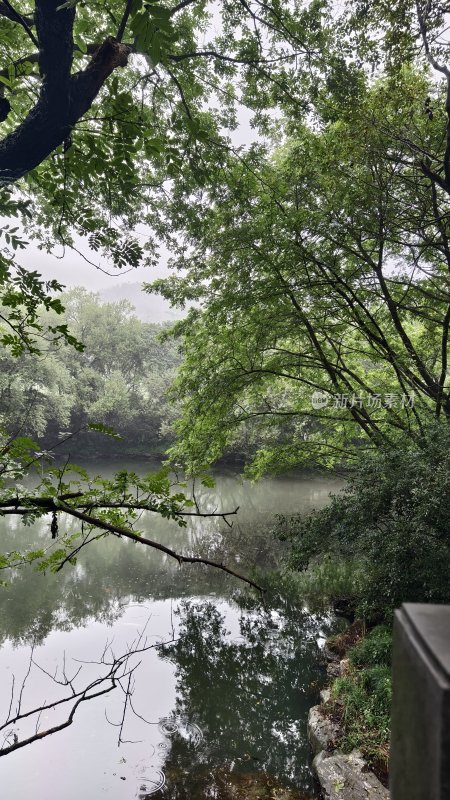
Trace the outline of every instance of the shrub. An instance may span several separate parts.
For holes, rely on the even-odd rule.
[[[390,618],[394,609],[404,601],[450,603],[450,431],[449,426],[437,425],[430,428],[418,447],[411,448],[392,448],[361,459],[351,474],[346,488],[326,507],[305,518],[298,516],[280,520],[277,535],[291,541],[290,567],[305,572],[321,562],[329,564],[358,563],[364,570],[363,580],[358,576],[356,598],[358,612],[374,622]]]
[[[342,705],[342,721],[344,729],[344,736],[340,745],[343,750],[349,752],[355,748],[360,750],[370,763],[382,762],[387,765],[389,749],[390,713],[392,690],[390,668],[379,665],[358,671],[337,679],[333,686],[333,698],[339,701]]]
[[[379,625],[371,631],[352,648],[348,655],[352,664],[358,667],[370,667],[376,665],[380,665],[389,667],[391,663],[392,643],[392,634],[389,628]]]
[[[390,656],[392,636],[386,627],[378,626],[347,652],[352,667],[345,675],[335,680],[332,689],[332,696],[336,703],[336,708],[340,714],[344,734],[340,745],[343,750],[349,752],[357,747],[382,779],[386,775],[389,753],[390,715],[392,692],[392,685],[390,665]]]

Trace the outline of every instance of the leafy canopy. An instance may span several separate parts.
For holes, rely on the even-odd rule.
[[[194,301],[187,318],[175,327],[184,340],[185,359],[175,388],[185,410],[177,431],[181,439],[173,454],[196,468],[212,461],[241,434],[243,426],[257,431],[262,445],[253,462],[253,473],[288,468],[302,462],[328,464],[351,457],[362,447],[380,447],[406,440],[419,447],[429,420],[450,418],[450,386],[448,372],[450,301],[449,195],[429,174],[427,163],[445,158],[445,127],[444,98],[425,70],[402,65],[395,74],[371,81],[361,72],[352,95],[341,100],[335,93],[321,99],[322,125],[315,127],[290,118],[286,141],[269,155],[256,146],[245,162],[231,155],[220,179],[206,190],[186,192],[188,183],[163,205],[162,214],[169,215],[176,233],[171,240],[179,275],[155,283],[152,288],[179,305]]]
[[[24,352],[36,356],[42,351],[43,337],[50,346],[63,342],[81,351],[85,344],[74,337],[65,324],[42,323],[39,313],[43,308],[57,315],[63,313],[62,303],[53,295],[62,288],[56,281],[45,284],[36,272],[23,268],[17,253],[25,244],[17,235],[17,221],[26,224],[27,234],[38,238],[43,248],[77,246],[81,236],[95,254],[104,253],[113,268],[132,268],[155,259],[155,243],[150,240],[145,249],[134,230],[144,211],[168,192],[184,167],[198,186],[204,183],[223,155],[233,149],[229,134],[235,126],[239,102],[249,106],[262,128],[267,122],[265,115],[278,99],[303,107],[302,92],[321,57],[326,35],[321,4],[280,6],[236,1],[217,6],[208,2],[145,3],[141,0],[118,0],[105,4],[38,0],[15,7],[13,3],[0,3],[0,27],[3,63],[0,67],[0,213],[6,221],[1,231],[5,245],[1,255],[2,344],[15,356]],[[43,513],[52,513],[51,534],[58,534],[58,514],[68,513],[81,521],[81,545],[87,544],[94,529],[140,540],[133,527],[135,505],[182,520],[186,501],[179,493],[174,499],[166,479],[156,488],[132,475],[124,479],[127,488],[93,482],[84,473],[80,484],[70,478],[69,468],[46,468],[47,453],[21,433],[20,427],[2,432],[1,513],[19,515],[26,522]],[[38,464],[42,481],[32,492],[20,482]],[[79,543],[66,542],[55,563],[74,558]],[[6,555],[3,567],[16,563],[16,557]],[[95,428],[111,435],[109,427],[94,422]],[[286,90],[298,78],[298,88]]]

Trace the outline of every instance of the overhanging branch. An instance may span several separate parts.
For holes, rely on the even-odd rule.
[[[261,592],[263,591],[262,587],[257,584],[250,579],[222,564],[205,558],[190,556],[184,556],[162,544],[138,535],[133,531],[122,526],[115,525],[99,518],[88,514],[72,507],[61,501],[61,510],[70,515],[88,524],[147,546],[157,550],[176,560],[179,564],[186,563],[194,564],[195,563],[202,564],[213,567],[241,580]]]
[[[17,11],[8,0],[4,0],[4,2],[0,4],[0,15],[7,17],[12,21],[17,22],[21,25],[26,32],[28,36],[35,45],[39,46],[38,42],[33,32],[30,27],[28,19]]]
[[[28,516],[34,509],[51,513],[63,512],[76,519],[86,524],[117,536],[130,539],[138,543],[159,551],[176,560],[180,565],[184,563],[195,564],[201,564],[218,569],[246,583],[259,591],[264,592],[263,588],[247,577],[221,563],[197,556],[187,556],[180,554],[163,544],[139,535],[131,529],[92,515],[92,510],[103,508],[131,509],[153,511],[157,512],[158,508],[148,503],[136,502],[135,504],[127,502],[100,500],[83,502],[83,494],[78,492],[65,494],[55,498],[51,497],[31,498],[13,498],[0,502],[0,514]],[[238,507],[232,511],[213,513],[192,512],[180,510],[175,516],[215,517],[227,521],[226,517],[237,515]],[[60,564],[58,570],[73,556],[95,539],[87,539],[82,545],[78,545]],[[71,505],[70,500],[77,500],[77,506]]]
[[[21,124],[0,142],[0,184],[7,184],[16,181],[35,168],[65,141],[74,126],[90,107],[107,79],[115,69],[126,66],[133,48],[110,36],[96,48],[88,65],[84,70],[71,75],[74,47],[73,38],[74,8],[58,8],[60,0],[37,0],[35,21],[39,51],[38,60],[42,83],[38,101]]]

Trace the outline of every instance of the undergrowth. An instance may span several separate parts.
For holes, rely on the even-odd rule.
[[[384,626],[377,626],[348,651],[349,666],[346,674],[336,679],[332,687],[332,695],[343,729],[343,738],[339,747],[346,752],[356,749],[360,750],[370,765],[381,778],[385,780],[388,768],[389,751],[390,714],[392,691],[391,666],[390,668],[392,637],[390,630]]]

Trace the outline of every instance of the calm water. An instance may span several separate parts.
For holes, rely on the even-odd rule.
[[[170,798],[177,800],[237,800],[263,798],[298,800],[314,796],[306,734],[307,709],[316,701],[322,670],[319,662],[320,644],[335,624],[325,616],[313,615],[283,599],[261,603],[254,593],[242,592],[242,586],[230,576],[197,566],[177,566],[162,555],[130,542],[111,538],[92,545],[75,566],[55,575],[44,576],[29,569],[16,572],[7,588],[0,588],[0,725],[21,700],[22,713],[77,694],[109,673],[113,660],[123,656],[115,689],[79,704],[70,727],[0,758],[0,790],[3,800],[76,800]],[[231,532],[215,520],[193,523],[185,530],[147,513],[138,526],[145,532],[183,552],[208,554],[248,572],[255,566],[269,568],[275,564],[278,546],[261,533],[276,512],[308,511],[327,502],[329,492],[341,488],[337,481],[296,477],[263,481],[253,486],[231,475],[220,475],[215,490],[202,489],[200,500],[204,510],[242,508]],[[44,710],[0,731],[0,747],[63,723],[74,704],[73,700]],[[1,521],[2,549],[14,550],[26,541],[49,542],[48,521],[41,520],[31,531],[18,526],[17,520]],[[95,684],[88,695],[111,686],[109,681]]]

